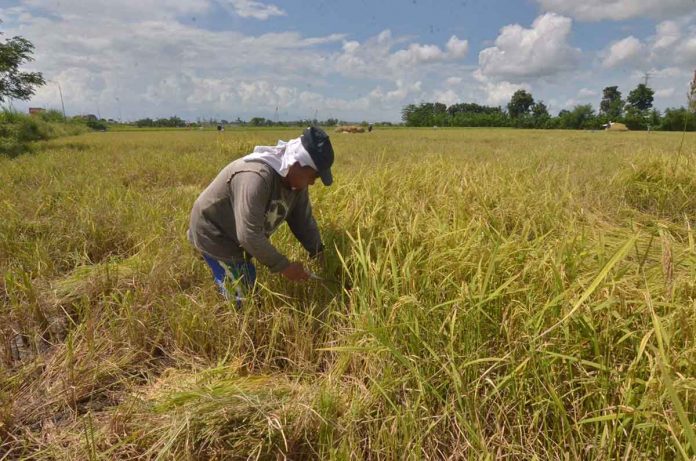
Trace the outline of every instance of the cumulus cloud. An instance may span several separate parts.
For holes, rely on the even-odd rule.
[[[484,95],[484,103],[492,106],[504,105],[508,103],[515,91],[522,89],[530,91],[532,87],[525,83],[514,83],[506,81],[496,81],[491,79],[480,71],[482,69],[478,69],[472,73],[474,78],[479,84],[479,94]]]
[[[679,40],[681,36],[681,32],[680,27],[676,21],[664,21],[656,26],[656,34],[654,44],[654,49],[667,49],[675,45]]]
[[[405,104],[423,101],[438,101],[448,104],[466,101],[505,106],[516,89],[534,89],[534,99],[563,101],[570,98],[587,102],[601,86],[595,80],[620,85],[624,93],[642,79],[642,70],[650,69],[652,86],[673,105],[681,103],[684,84],[691,79],[696,58],[696,33],[693,17],[668,18],[657,25],[653,35],[635,35],[644,52],[634,62],[607,48],[589,77],[575,71],[570,79],[548,78],[576,68],[582,53],[569,44],[572,19],[551,13],[539,16],[531,26],[510,25],[502,28],[495,42],[479,54],[477,73],[466,61],[471,43],[454,35],[434,43],[394,34],[388,30],[367,38],[347,35],[348,29],[313,37],[303,27],[291,32],[279,22],[249,34],[244,28],[208,30],[205,26],[213,14],[235,16],[251,23],[295,14],[277,0],[78,0],[24,0],[12,8],[0,7],[5,35],[23,35],[36,45],[35,60],[26,70],[41,70],[50,82],[39,90],[31,105],[61,108],[57,84],[61,84],[68,114],[93,113],[115,118],[122,111],[123,119],[177,115],[190,119],[213,116],[229,118],[272,115],[278,105],[281,118],[313,117],[316,111],[323,117],[362,120],[367,114],[375,119],[395,120]],[[610,69],[600,66],[604,59],[623,61]],[[629,69],[618,78],[614,68]],[[542,77],[544,86],[535,84]]]
[[[644,46],[635,36],[629,36],[610,45],[606,51],[602,63],[605,68],[609,68],[628,65],[639,61],[644,52]]]
[[[659,24],[656,28],[656,33],[652,47],[652,53],[651,57],[654,61],[658,61],[678,64],[693,67],[696,62],[696,15],[693,16],[694,21],[689,21],[688,18],[678,21],[666,21]]]
[[[446,49],[450,57],[458,59],[463,58],[468,54],[469,44],[467,40],[460,40],[456,35],[452,35],[446,45]]]
[[[260,20],[266,20],[273,16],[285,16],[287,13],[275,5],[268,5],[258,1],[250,0],[220,0],[223,5],[231,7],[234,12],[239,16],[245,18],[252,18]]]
[[[389,57],[389,64],[396,68],[446,60],[462,59],[468,52],[468,40],[461,40],[453,34],[448,41],[444,51],[436,45],[429,44],[423,45],[416,43],[410,44],[407,49],[397,51]]]
[[[416,79],[392,78],[396,71],[384,76],[374,75],[385,82],[370,89],[363,88],[357,96],[329,83],[331,76],[341,75],[336,56],[350,57],[356,61],[343,64],[363,66],[374,71],[396,55],[393,49],[403,44],[405,38],[394,38],[388,30],[363,43],[345,40],[345,35],[338,33],[316,37],[306,37],[297,32],[274,32],[253,36],[234,31],[212,31],[185,24],[173,18],[163,18],[158,11],[138,16],[132,10],[129,15],[139,20],[127,22],[99,16],[73,16],[70,21],[32,15],[26,8],[14,9],[5,32],[12,35],[19,32],[36,44],[35,63],[50,82],[39,90],[30,104],[39,106],[60,107],[58,84],[62,87],[67,113],[95,113],[107,117],[129,119],[166,116],[174,114],[189,118],[217,114],[227,117],[271,116],[278,106],[287,118],[314,116],[315,111],[339,117],[363,116],[365,112],[391,120],[407,102],[424,97],[420,81]],[[405,48],[408,53],[407,63],[426,63],[433,58],[431,49],[416,44]],[[447,52],[437,47],[436,56],[446,60],[452,55],[461,56],[463,41],[451,40]],[[342,46],[340,53],[318,52],[317,46]],[[120,5],[122,13],[126,14],[124,5]]]
[[[673,96],[675,92],[675,88],[662,88],[664,89],[659,89],[655,91],[655,97],[660,98],[667,98]]]
[[[443,60],[445,55],[441,49],[435,45],[428,45],[412,44],[405,50],[399,50],[390,57],[389,64],[395,67],[400,67],[416,65],[421,63],[425,63]]]
[[[385,30],[374,37],[370,37],[362,43],[354,40],[344,42],[341,53],[334,57],[338,69],[345,74],[355,77],[372,77],[379,76],[397,79],[406,71],[412,73],[416,71],[418,67],[436,63],[460,61],[468,52],[468,40],[461,40],[455,35],[451,36],[443,49],[433,44],[410,43],[406,48],[393,50],[407,40],[402,37],[393,37],[390,30]]]
[[[396,80],[396,89],[384,92],[380,86],[370,92],[370,98],[377,103],[382,104],[402,103],[407,100],[410,95],[417,95],[422,92],[421,85],[422,85],[420,81],[408,83],[402,80]]]
[[[624,20],[643,16],[647,16],[658,19],[674,18],[694,11],[694,0],[688,0],[560,0],[536,0],[544,10],[570,16],[580,20],[590,21],[611,20]]]
[[[433,101],[443,103],[449,106],[457,103],[461,101],[460,96],[456,92],[451,89],[445,90],[438,90],[434,91],[431,98]]]
[[[650,66],[657,68],[671,69],[666,72],[673,72],[675,67],[692,67],[696,61],[696,25],[690,22],[689,18],[678,20],[672,20],[664,21],[656,25],[655,34],[642,41],[633,36],[629,36],[613,43],[599,54],[604,68],[620,67],[625,68],[643,68]]]
[[[598,96],[598,92],[594,90],[586,88],[581,88],[578,92],[578,97],[581,98],[589,98]]]
[[[92,16],[96,18],[118,20],[126,20],[130,21],[135,17],[146,17],[150,19],[169,19],[184,15],[197,15],[210,10],[210,0],[121,0],[117,1],[109,0],[91,0],[87,2],[80,0],[63,0],[59,1],[41,0],[24,0],[23,4],[26,11],[35,11],[49,14],[56,17],[72,20]]]
[[[564,71],[572,70],[576,67],[581,54],[580,50],[569,46],[568,39],[572,25],[572,20],[552,13],[548,13],[536,18],[531,28],[527,29],[517,24],[509,25],[502,28],[499,35],[495,41],[495,46],[484,49],[479,54],[479,62],[481,73],[486,76],[514,82],[530,78],[534,78],[552,76]]]
[[[36,47],[34,66],[51,82],[37,93],[31,104],[53,107],[61,103],[54,91],[58,83],[62,86],[68,113],[101,112],[112,116],[122,109],[124,118],[175,113],[208,111],[214,105],[229,110],[255,110],[253,106],[232,105],[230,101],[243,102],[248,100],[238,91],[240,82],[268,79],[284,87],[303,86],[309,73],[317,85],[330,72],[322,58],[317,58],[316,46],[341,42],[346,36],[339,34],[317,37],[306,37],[297,32],[268,33],[252,36],[233,31],[212,31],[185,24],[155,8],[142,9],[138,4],[147,3],[151,0],[114,2],[115,6],[102,5],[106,11],[114,10],[131,19],[126,21],[107,15],[78,14],[75,1],[65,0],[61,2],[60,14],[69,15],[69,19],[42,14],[53,10],[56,2],[32,0],[41,15],[25,7],[2,11],[5,20],[4,28],[7,35],[19,34],[31,40]],[[196,1],[163,0],[160,4],[165,4],[178,14],[192,15],[204,11],[207,6]],[[83,5],[88,11],[93,4]]]

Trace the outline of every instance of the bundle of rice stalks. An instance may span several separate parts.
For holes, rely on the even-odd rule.
[[[628,127],[625,124],[617,122],[611,122],[610,121],[609,126],[606,127],[606,131],[629,131]]]
[[[676,222],[683,222],[685,216],[694,216],[696,212],[696,167],[693,162],[683,161],[676,168],[666,160],[659,159],[632,166],[631,171],[626,174],[624,180],[624,197],[631,206],[645,213],[651,213]]]
[[[335,130],[336,132],[349,133],[364,133],[365,131],[366,130],[362,127],[353,125],[346,125],[342,126],[338,126]]]
[[[0,329],[7,341],[0,341],[0,361],[10,366],[25,362],[48,349],[50,345],[60,343],[65,337],[72,325],[77,325],[82,319],[86,305],[93,305],[115,289],[126,289],[134,287],[138,271],[143,262],[137,254],[121,261],[106,262],[78,267],[69,274],[52,282],[37,280],[31,280],[27,274],[22,278],[6,277],[5,283],[9,283],[13,295],[8,304],[12,307],[5,323]]]
[[[142,262],[140,256],[137,254],[120,261],[110,261],[78,267],[67,276],[51,284],[53,300],[57,304],[65,304],[73,302],[83,297],[92,298],[101,294],[107,293],[113,288],[117,286],[123,287],[132,285],[135,277]]]
[[[179,373],[167,377],[157,384],[143,403],[144,414],[132,418],[142,437],[139,444],[146,449],[148,457],[187,459],[219,459],[266,458],[277,455],[293,459],[303,459],[314,456],[310,448],[317,439],[321,426],[321,416],[311,408],[318,395],[317,389],[279,375],[240,376],[225,366],[196,374],[183,376]]]

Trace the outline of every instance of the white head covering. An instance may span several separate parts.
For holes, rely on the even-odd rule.
[[[317,167],[311,157],[302,144],[300,136],[287,142],[279,140],[277,146],[255,146],[253,153],[242,158],[245,160],[260,160],[272,167],[280,176],[285,177],[290,167],[297,162],[302,166],[309,166],[317,171]]]

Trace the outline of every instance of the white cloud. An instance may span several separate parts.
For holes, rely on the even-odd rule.
[[[482,75],[509,81],[519,81],[528,78],[535,78],[552,76],[561,72],[575,69],[581,54],[579,50],[570,46],[568,40],[572,25],[571,19],[550,13],[542,15],[535,19],[530,29],[526,29],[517,24],[509,25],[502,28],[495,42],[495,46],[482,50],[479,54],[479,63]]]
[[[231,7],[235,14],[244,18],[252,18],[260,20],[266,20],[273,16],[284,16],[288,14],[285,11],[275,5],[268,5],[258,1],[250,0],[220,0],[222,5],[225,6]]]
[[[394,81],[402,76],[405,71],[411,74],[432,64],[439,63],[456,62],[465,56],[468,51],[468,42],[452,35],[446,44],[444,50],[436,45],[430,44],[411,43],[405,48],[394,51],[392,50],[407,40],[402,37],[394,38],[389,30],[384,30],[379,35],[369,38],[362,43],[354,40],[344,42],[341,53],[334,57],[337,69],[346,75],[358,78],[384,78]]]
[[[460,40],[456,35],[452,35],[446,44],[446,48],[448,53],[450,57],[458,59],[463,58],[468,54],[469,45],[467,40]]]
[[[652,77],[663,78],[671,78],[678,77],[684,73],[684,70],[677,67],[668,67],[660,69],[653,68],[648,71]],[[641,78],[644,74],[641,72],[636,72],[633,76],[633,78]]]
[[[677,65],[689,67],[693,67],[696,63],[696,14],[672,21],[664,21],[656,26],[656,32],[654,36],[649,38],[648,41],[650,48],[650,62],[656,65]]]
[[[40,70],[51,82],[39,90],[31,105],[61,108],[56,81],[61,83],[68,114],[101,112],[102,116],[116,118],[121,110],[124,119],[178,115],[191,120],[198,117],[247,118],[254,116],[272,117],[277,105],[281,119],[304,117],[335,117],[347,120],[397,120],[404,104],[424,101],[467,102],[505,106],[516,89],[533,90],[534,99],[549,101],[549,107],[559,108],[565,100],[597,103],[598,97],[592,93],[606,85],[619,85],[625,95],[642,79],[642,71],[649,69],[651,87],[658,88],[660,108],[681,104],[696,61],[696,16],[668,19],[658,24],[653,35],[637,35],[644,52],[635,60],[624,60],[620,73],[601,66],[601,59],[583,71],[577,64],[583,54],[569,44],[573,22],[568,18],[553,14],[540,15],[531,26],[510,25],[502,28],[496,41],[479,55],[479,69],[472,76],[473,66],[465,62],[471,44],[453,35],[439,43],[424,43],[410,36],[394,36],[388,29],[370,38],[350,36],[351,24],[324,35],[308,36],[304,28],[283,25],[293,21],[275,21],[251,34],[238,27],[214,30],[205,29],[212,14],[234,15],[252,22],[295,13],[279,1],[203,0],[24,0],[19,6],[0,9],[5,35],[24,35],[36,45],[35,60],[26,70]],[[600,57],[609,59],[609,49]],[[563,77],[557,74],[572,70]]]
[[[674,95],[676,89],[672,88],[662,88],[664,89],[659,89],[655,91],[655,97],[658,98],[668,98]]]
[[[653,44],[654,49],[666,49],[675,45],[681,37],[681,33],[680,26],[674,21],[664,21],[656,26],[656,35],[654,45]]]
[[[376,88],[370,92],[370,98],[374,101],[380,104],[387,104],[402,103],[406,101],[409,96],[414,95],[419,95],[422,91],[421,86],[421,82],[419,81],[409,84],[399,79],[396,83],[397,88],[391,91],[383,91],[381,87]]]
[[[389,60],[391,48],[399,41],[392,38],[390,30],[384,30],[375,37],[371,37],[363,43],[354,40],[344,42],[342,52],[338,54],[333,58],[335,62],[336,69],[345,75],[355,77],[367,77],[376,75],[385,72],[385,63]]]
[[[696,33],[692,33],[694,34],[689,37],[684,37],[682,41],[676,46],[674,50],[675,56],[675,61],[682,64],[689,65],[693,67],[696,63]]]
[[[632,35],[613,43],[607,48],[599,53],[604,68],[614,68],[618,67],[643,70],[647,67],[661,68],[668,72],[679,72],[685,68],[691,68],[696,62],[696,25],[691,20],[691,16],[677,20],[664,21],[656,25],[655,34],[642,41]]]
[[[587,88],[583,88],[579,90],[578,95],[579,98],[589,98],[598,96],[598,92]]]
[[[402,68],[405,66],[409,66],[446,60],[454,60],[464,58],[468,52],[468,40],[460,40],[457,36],[452,35],[446,44],[446,52],[435,45],[423,45],[416,43],[410,44],[408,48],[404,50],[400,50],[391,55],[389,64],[396,68]]]
[[[228,112],[254,111],[256,107],[238,91],[240,82],[272,80],[278,87],[289,88],[305,87],[306,75],[313,75],[312,83],[318,85],[331,69],[325,68],[328,57],[319,55],[315,47],[322,44],[340,43],[345,37],[339,33],[321,37],[304,37],[296,32],[269,33],[257,36],[248,36],[232,31],[210,31],[183,24],[173,19],[159,19],[160,13],[155,11],[139,16],[131,10],[131,17],[139,17],[138,22],[129,22],[96,16],[73,17],[70,21],[32,16],[25,10],[16,13],[7,24],[19,23],[14,29],[4,30],[8,35],[21,34],[36,45],[34,68],[40,70],[47,79],[61,83],[68,113],[95,113],[98,106],[103,114],[113,117],[122,109],[124,119],[147,115],[155,116],[205,112],[214,106]],[[53,107],[59,106],[60,101],[55,92],[56,84],[51,84],[38,92],[31,104]],[[125,14],[124,6],[120,4],[121,11]]]
[[[424,63],[439,61],[445,58],[445,53],[438,47],[434,45],[422,45],[416,43],[409,45],[408,49],[395,52],[390,58],[388,64],[397,68],[416,65]]]
[[[602,65],[607,68],[630,65],[640,60],[644,53],[644,46],[635,36],[629,36],[610,45],[604,53],[605,55],[602,61]]]
[[[693,12],[695,7],[694,0],[565,0],[536,0],[545,10],[571,16],[577,19],[590,21],[611,20],[622,20],[646,16],[659,19],[680,17],[680,15]]]
[[[185,15],[189,16],[204,13],[210,9],[210,0],[90,0],[86,2],[82,0],[62,0],[58,1],[42,0],[25,0],[22,7],[29,11],[40,11],[69,20],[73,20],[88,17],[92,17],[100,22],[107,19],[133,21],[133,18],[170,19]]]
[[[451,89],[448,89],[443,91],[439,90],[434,91],[432,99],[433,101],[443,103],[449,106],[458,103],[462,101],[459,95]]]
[[[480,83],[479,92],[485,95],[484,102],[486,104],[495,106],[507,104],[516,90],[523,89],[529,91],[531,89],[529,85],[525,83],[514,83],[506,81],[493,81],[488,77],[482,73],[480,69],[477,69],[473,74],[474,79]]]
[[[577,99],[573,98],[568,98],[561,106],[565,109],[571,109],[580,104],[580,103]]]

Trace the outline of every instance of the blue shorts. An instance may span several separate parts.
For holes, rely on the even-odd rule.
[[[219,261],[207,255],[203,254],[203,258],[210,268],[213,274],[215,284],[217,285],[220,292],[227,300],[231,300],[230,291],[234,292],[234,296],[237,306],[241,306],[243,300],[252,292],[256,279],[256,267],[249,261],[230,263]]]

